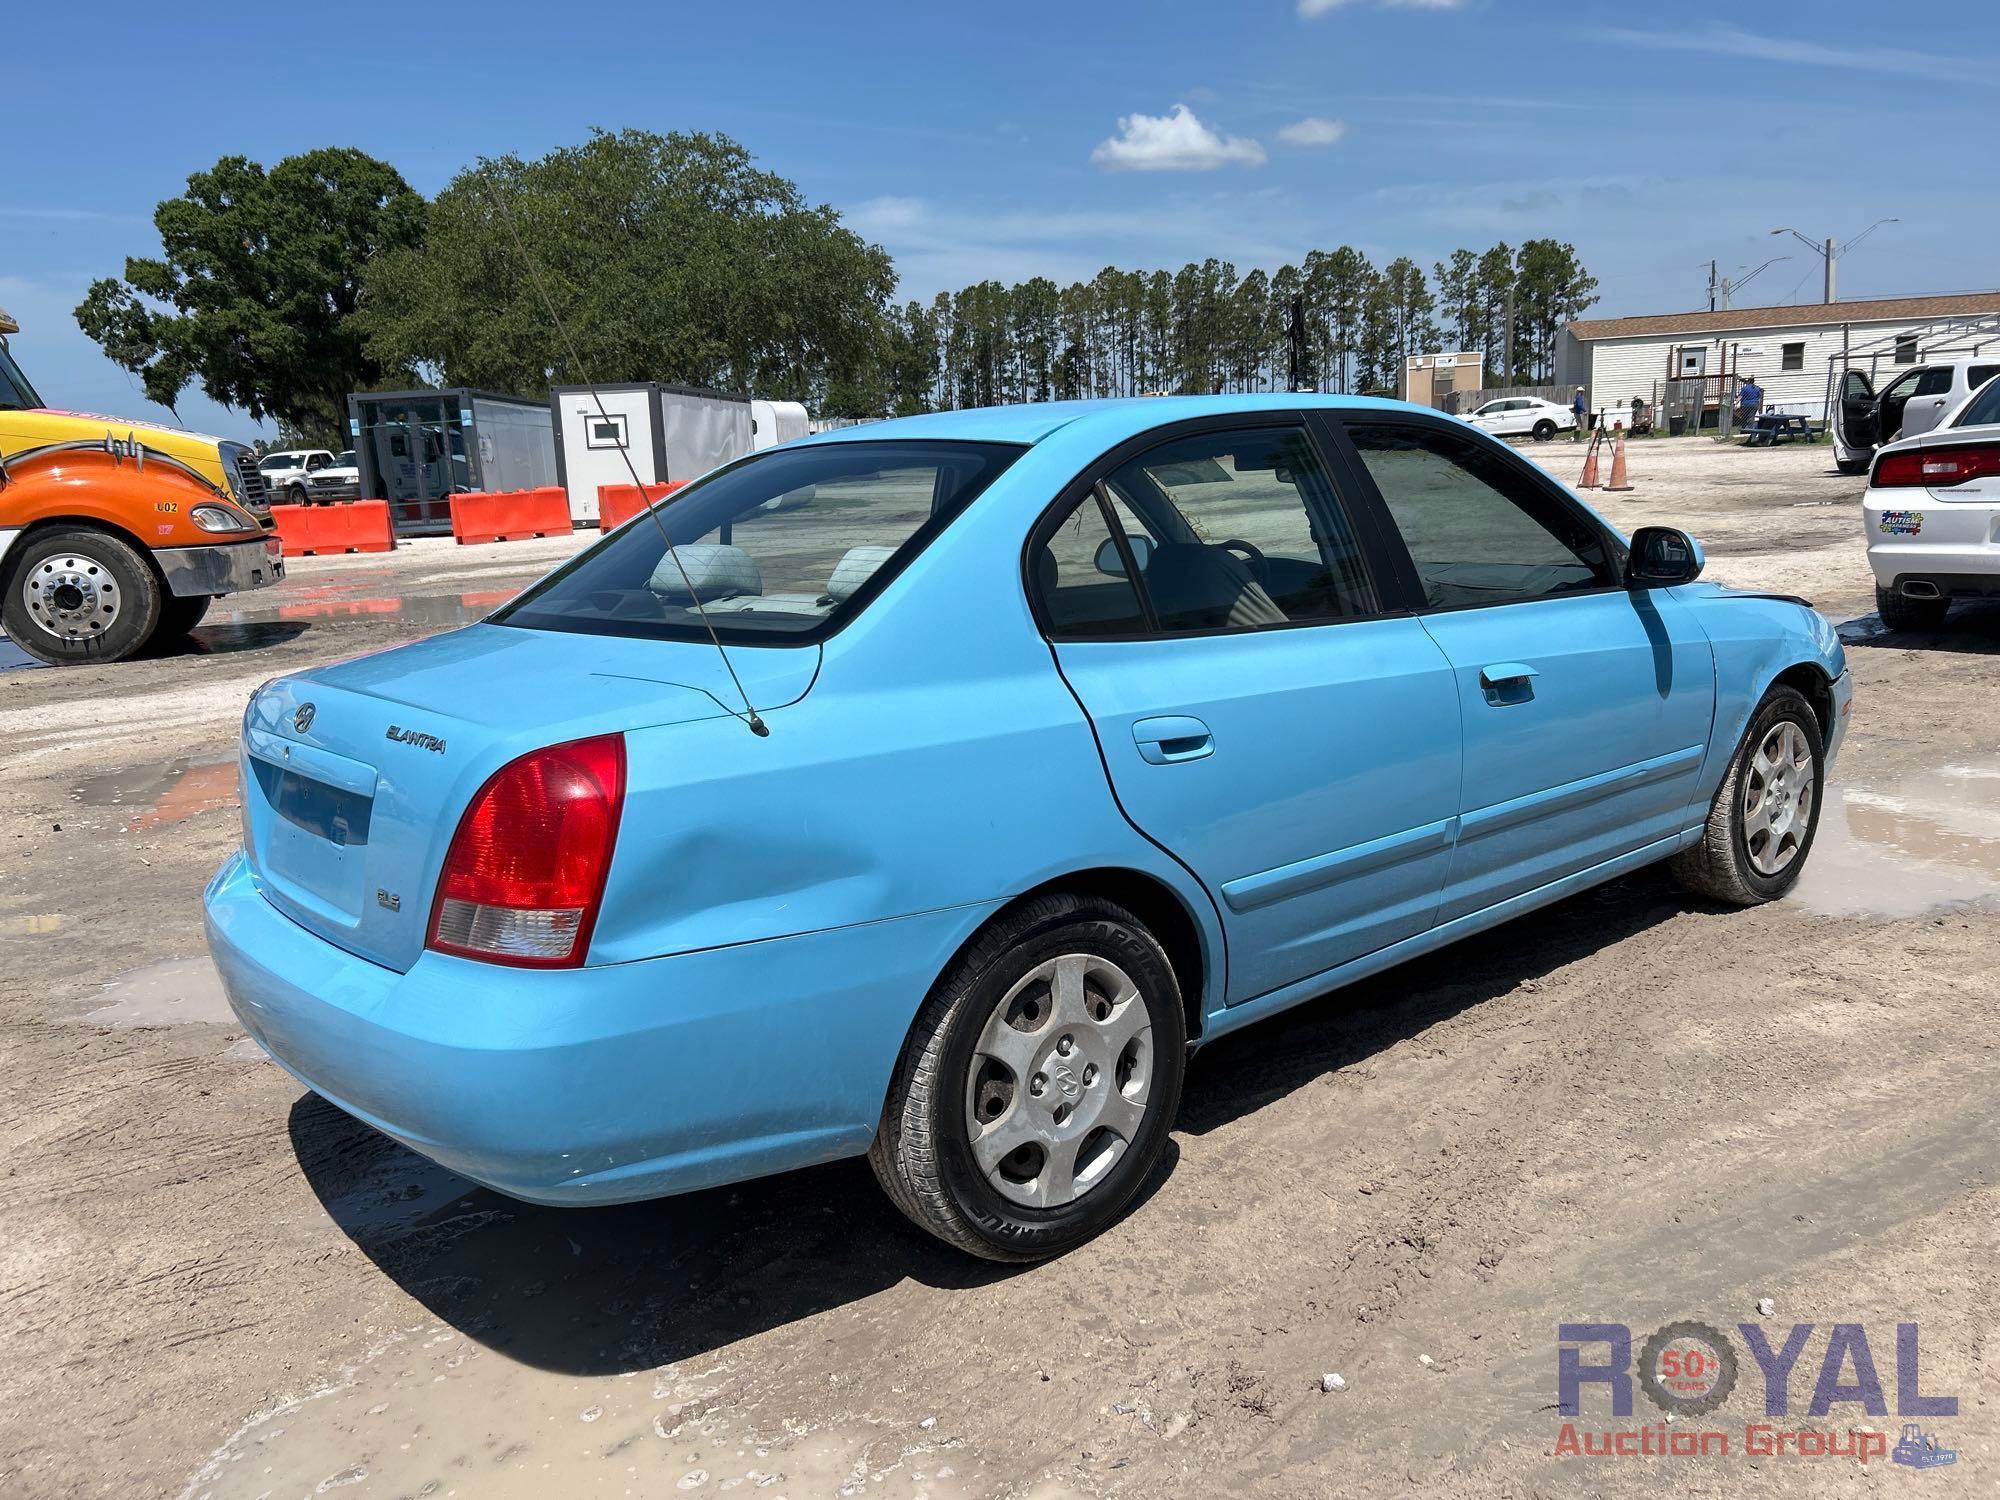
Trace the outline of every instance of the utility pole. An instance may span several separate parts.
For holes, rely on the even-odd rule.
[[[1891,217],[1877,220],[1842,246],[1832,237],[1826,238],[1823,243],[1809,238],[1794,228],[1784,227],[1774,229],[1769,233],[1776,235],[1789,233],[1824,258],[1824,302],[1831,305],[1837,301],[1837,283],[1836,270],[1839,257],[1850,250],[1875,229],[1883,224],[1900,222],[1899,218]]]
[[[1717,265],[1716,260],[1712,259],[1708,264],[1709,273],[1708,280],[1708,310],[1712,313],[1718,310],[1717,297],[1718,292]],[[1722,305],[1726,308],[1726,299]]]

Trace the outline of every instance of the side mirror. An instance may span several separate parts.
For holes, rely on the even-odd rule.
[[[1648,526],[1639,528],[1632,536],[1626,574],[1628,586],[1646,588],[1671,586],[1692,581],[1702,573],[1704,558],[1698,543],[1684,531],[1668,527]]]
[[[1107,537],[1096,550],[1093,561],[1097,571],[1106,576],[1120,578],[1125,576],[1124,560],[1115,539]],[[1146,536],[1128,535],[1127,542],[1137,566],[1143,573],[1149,564],[1155,543]]]

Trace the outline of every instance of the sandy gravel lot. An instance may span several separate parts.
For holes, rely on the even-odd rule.
[[[1057,1263],[1018,1271],[967,1263],[903,1225],[858,1162],[627,1209],[560,1212],[514,1204],[429,1165],[305,1093],[234,1028],[202,952],[199,890],[238,836],[231,748],[245,695],[268,676],[414,638],[479,614],[576,545],[568,540],[298,562],[289,581],[204,628],[194,650],[105,668],[0,672],[0,1492],[8,1496],[1213,1495],[1878,1493],[1993,1494],[2000,1471],[2000,977],[2000,610],[1961,611],[1936,635],[1896,636],[1874,622],[1854,480],[1834,473],[1826,448],[1722,449],[1699,437],[1634,445],[1634,492],[1599,501],[1617,523],[1675,522],[1701,537],[1720,580],[1805,595],[1845,628],[1859,702],[1810,870],[1792,899],[1747,913],[1704,906],[1653,870],[1615,883],[1214,1045],[1195,1061],[1169,1164],[1119,1227]],[[1766,1420],[1754,1366],[1707,1424],[1733,1437],[1729,1457],[1595,1459],[1558,1453],[1557,1325],[1613,1321],[1644,1334],[1679,1318],[1808,1334],[1779,1428],[1896,1430],[1896,1324],[1920,1325],[1923,1392],[1956,1395],[1958,1415],[1926,1422],[1959,1460],[1939,1470],[1743,1450],[1745,1425]],[[1892,1409],[1804,1414],[1834,1324],[1863,1324]],[[1639,1427],[1658,1413],[1614,1421],[1593,1392],[1580,1428]],[[1572,480],[1581,454],[1565,445],[1528,450]]]

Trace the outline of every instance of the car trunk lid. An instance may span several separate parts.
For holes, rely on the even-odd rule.
[[[495,770],[530,749],[600,734],[718,717],[740,706],[713,645],[582,635],[481,624],[381,654],[275,680],[256,693],[245,717],[241,761],[246,851],[265,897],[302,926],[357,955],[400,971],[421,954],[443,856],[467,803]],[[735,649],[730,657],[759,710],[781,707],[802,697],[818,669],[818,647]]]

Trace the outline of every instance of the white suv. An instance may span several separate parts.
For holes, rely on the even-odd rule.
[[[1954,596],[2000,595],[2000,378],[1992,378],[1937,429],[1884,446],[1876,455],[1863,506],[1868,558],[1875,577],[1878,612],[1884,624],[1895,629],[1930,629],[1941,623]]]
[[[1918,436],[1939,426],[1951,411],[2000,372],[2000,359],[1990,357],[1928,362],[1908,368],[1877,393],[1865,371],[1850,367],[1842,375],[1839,401],[1835,402],[1831,424],[1837,466],[1847,474],[1867,473],[1878,445]]]
[[[1539,441],[1550,440],[1560,431],[1573,430],[1577,424],[1575,414],[1566,408],[1540,398],[1502,398],[1490,401],[1462,417],[1464,421],[1496,436],[1529,435]]]

